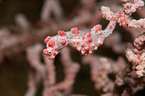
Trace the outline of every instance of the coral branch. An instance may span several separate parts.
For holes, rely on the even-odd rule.
[[[141,0],[134,0],[134,3],[131,3],[130,0],[122,0],[123,3],[124,1],[123,8],[124,6],[124,11],[121,16],[118,20],[117,22],[118,22],[120,26],[126,26],[126,24],[130,27],[137,28],[145,28],[145,22],[144,24],[145,19],[143,18],[138,20],[132,19],[132,20],[128,17],[131,16],[132,13],[136,12],[136,8],[137,9],[143,6],[144,6],[144,2]],[[112,11],[111,12],[109,7],[102,6],[101,9],[103,16],[105,19],[110,20],[110,19],[113,15],[114,14]],[[120,18],[125,18],[123,20]],[[125,23],[123,23],[124,21]]]
[[[43,96],[48,96],[49,93],[49,96],[54,96],[54,95],[58,96],[60,95],[55,95],[61,92],[59,92],[61,89],[63,95],[60,96],[65,96],[65,95],[70,96],[72,88],[72,86],[74,83],[76,75],[80,68],[79,64],[74,62],[72,62],[70,55],[69,49],[67,47],[63,49],[61,55],[62,53],[61,59],[64,66],[64,68],[65,76],[64,81],[61,82],[57,84],[50,86],[49,88],[47,85],[43,93]]]
[[[55,17],[56,17],[57,20],[61,20],[62,18],[62,8],[61,8],[58,0],[46,0],[43,6],[41,14],[41,20],[43,21],[47,21],[51,19],[51,12],[53,12]]]
[[[141,35],[135,39],[134,44],[136,48],[134,48],[131,46],[127,48],[126,52],[126,56],[128,59],[128,61],[132,62],[133,67],[135,67],[136,71],[137,69],[136,74],[139,76],[137,77],[145,76],[145,57],[144,59],[145,55],[145,50],[144,52],[145,48],[144,50],[145,46],[145,43],[144,45],[145,39],[145,34],[143,34]]]
[[[44,65],[40,62],[40,53],[42,49],[41,43],[40,45],[39,43],[34,46],[27,48],[27,58],[31,65],[36,71],[37,69],[37,72],[41,75],[45,82],[45,74],[46,74],[45,70],[46,70]]]
[[[117,73],[124,69],[125,67],[124,59],[120,57],[117,61],[117,62],[114,61],[108,58],[103,57],[99,56],[91,55],[87,55],[89,56],[84,56],[82,59],[84,63],[85,64],[89,64],[89,65],[91,68],[91,78],[94,83],[95,88],[96,90],[100,90],[103,91],[104,94],[100,95],[103,96],[113,96],[113,92],[115,84],[116,83],[112,82],[108,76],[108,74],[115,73]]]

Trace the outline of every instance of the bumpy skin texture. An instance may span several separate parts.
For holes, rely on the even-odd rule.
[[[86,33],[79,30],[78,29],[77,27],[72,28],[70,31],[66,32],[62,31],[58,31],[58,35],[52,37],[48,36],[44,41],[46,44],[47,49],[44,49],[43,52],[45,55],[49,57],[49,59],[54,59],[57,54],[58,54],[61,49],[68,45],[69,45],[75,48],[83,54],[83,55],[92,54],[92,51],[97,50],[99,46],[103,44],[104,39],[106,38],[114,31],[118,18],[122,16],[121,14],[123,14],[119,11],[114,14],[114,15],[111,19],[108,25],[105,30],[101,30],[102,26],[98,24],[99,25],[94,26],[91,30],[91,31]],[[126,23],[123,17],[121,19],[123,26],[125,23],[126,25]]]

